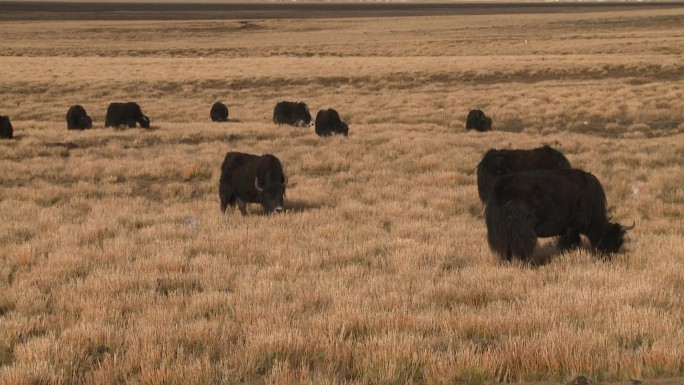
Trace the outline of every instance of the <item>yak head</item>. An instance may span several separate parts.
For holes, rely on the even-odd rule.
[[[92,128],[92,118],[86,115],[82,117],[81,118],[81,124],[83,128],[88,129]]]
[[[622,226],[618,223],[609,223],[608,227],[601,238],[595,246],[595,249],[599,251],[602,254],[607,255],[617,253],[620,249],[624,242],[624,237],[627,231],[633,229],[634,225],[626,227]]]
[[[348,124],[342,121],[337,112],[336,110],[330,109],[331,115],[333,115],[334,126],[333,130],[338,134],[342,134],[346,136],[348,135],[349,127],[348,129]]]
[[[341,120],[337,125],[335,129],[335,130],[338,134],[342,134],[345,136],[349,135],[348,134],[349,129],[347,124],[345,122],[341,122]]]
[[[489,117],[484,117],[483,121],[482,122],[482,131],[491,131],[492,123],[492,119]]]
[[[257,176],[254,181],[254,186],[260,195],[262,205],[266,214],[279,213],[283,211],[283,204],[286,187],[289,179],[283,174],[278,178],[273,179],[269,173],[262,181]]]
[[[142,115],[139,119],[138,122],[142,128],[150,128],[150,119],[146,116]]]
[[[295,124],[297,126],[303,127],[306,126],[311,126],[313,123],[311,115],[308,106],[303,102],[297,102],[297,115],[299,118]]]
[[[474,129],[480,132],[486,131],[490,131],[491,129],[492,122],[491,118],[487,117],[482,110],[476,109],[478,110],[471,110],[468,115],[466,121],[466,130]]]

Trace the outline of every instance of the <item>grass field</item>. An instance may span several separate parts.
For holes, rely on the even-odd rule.
[[[12,117],[16,140],[0,142],[0,384],[408,384],[567,383],[580,374],[602,383],[677,384],[684,378],[684,9],[605,12],[370,18],[132,21],[2,21],[0,29],[0,114]],[[546,144],[561,150],[573,165],[594,173],[604,186],[614,221],[637,226],[628,234],[624,252],[607,261],[596,258],[585,248],[559,256],[551,240],[542,240],[538,257],[548,261],[540,266],[500,263],[487,247],[482,205],[477,196],[475,167],[488,148],[531,148]],[[265,217],[258,205],[249,206],[250,216],[218,210],[219,167],[227,150],[277,155],[289,177],[285,214]],[[349,137],[318,138],[311,128],[278,127],[271,122],[273,108],[279,100],[304,100],[314,113],[333,106],[350,125]],[[102,128],[108,103],[135,100],[152,120],[152,130]],[[72,104],[82,104],[94,119],[95,130],[67,132],[64,115]],[[470,108],[481,108],[493,118],[493,133],[465,132],[464,121]],[[209,108],[215,100],[227,103],[233,123],[220,124],[209,121]]]

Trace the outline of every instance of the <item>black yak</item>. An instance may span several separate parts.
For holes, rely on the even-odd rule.
[[[228,205],[234,208],[236,204],[243,216],[247,214],[246,203],[260,203],[263,207],[265,213],[281,212],[283,208],[283,200],[287,183],[287,178],[283,170],[281,163],[277,157],[267,154],[260,156],[237,152],[228,152],[222,164],[219,191],[221,211],[225,212]]]
[[[492,122],[491,118],[487,117],[482,110],[477,109],[475,110],[471,110],[468,115],[466,121],[466,130],[474,129],[480,132],[489,131],[491,130]]]
[[[227,122],[228,120],[229,113],[228,109],[226,105],[220,102],[217,102],[212,105],[210,112],[210,117],[212,121],[217,122]]]
[[[330,136],[334,134],[342,134],[347,136],[349,129],[347,124],[341,121],[340,117],[337,111],[333,108],[325,110],[320,110],[317,114],[315,121],[315,131],[318,136]]]
[[[587,235],[593,250],[603,255],[617,252],[623,244],[625,232],[629,229],[617,223],[611,223],[606,215],[606,197],[603,189],[597,178],[591,174],[577,169],[547,170],[542,169],[509,174],[497,178],[486,205],[485,212],[488,242],[492,250],[504,260],[515,258],[529,262],[537,245],[537,237],[560,236],[558,247],[561,251],[580,245],[580,234]]]
[[[526,171],[538,169],[566,169],[571,167],[569,162],[565,156],[560,152],[546,145],[545,146],[528,150],[519,149],[507,150],[490,149],[484,156],[477,167],[477,177],[478,193],[481,201],[485,203],[496,177],[514,172]]]
[[[12,139],[13,137],[13,128],[11,124],[9,116],[4,116],[0,115],[0,139]]]
[[[83,106],[79,105],[72,105],[68,110],[66,114],[67,130],[75,130],[73,129],[81,130],[88,129],[92,128],[92,120],[90,116],[88,116],[86,111]]]
[[[127,126],[130,128],[134,128],[138,122],[142,128],[150,128],[150,119],[142,113],[140,106],[134,102],[129,102],[125,103],[110,103],[107,110],[105,121],[105,127],[110,127]]]
[[[273,114],[273,122],[276,124],[286,124],[296,126],[310,126],[312,118],[307,105],[303,102],[297,102],[281,101],[276,104]]]

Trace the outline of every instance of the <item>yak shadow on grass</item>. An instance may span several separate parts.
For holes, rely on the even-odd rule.
[[[284,202],[284,213],[290,213],[294,214],[306,212],[312,210],[320,209],[324,205],[316,204],[300,200],[288,200]],[[249,203],[247,206],[247,213],[246,217],[257,216],[268,216],[272,215],[276,216],[281,214],[274,213],[270,215],[266,213],[261,205],[257,203]],[[228,207],[224,215],[232,215],[240,212],[237,206],[233,207]]]
[[[81,146],[76,143],[72,142],[49,142],[44,144],[46,147],[50,148],[57,147],[61,147],[66,149],[69,150],[80,148]]]
[[[24,136],[23,134],[13,134],[12,138],[0,138],[0,143],[11,143],[22,140]]]
[[[550,263],[555,259],[563,255],[561,252],[556,246],[554,241],[553,243],[546,243],[538,246],[535,250],[529,261],[527,261],[527,264],[532,267],[539,267],[544,266]]]
[[[557,239],[538,245],[530,259],[521,263],[534,268],[544,266],[559,258],[563,258],[575,252],[580,251],[586,252],[593,255],[596,260],[608,260],[611,258],[593,253],[591,245],[586,239],[582,238],[581,243],[575,247],[562,251],[557,246]]]
[[[113,130],[118,132],[132,130],[139,130],[144,132],[151,131],[149,132],[157,131],[162,129],[162,127],[157,125],[150,125],[150,127],[146,128],[137,125],[134,127],[130,127],[124,124],[125,125],[121,125],[106,127],[102,127],[105,129],[113,129]]]
[[[308,211],[313,210],[319,209],[324,206],[317,203],[313,203],[301,200],[287,200],[284,205],[285,212],[299,213]]]
[[[550,263],[555,259],[563,255],[561,251],[556,247],[555,242],[539,244],[535,249],[533,254],[529,258],[525,260],[514,258],[510,261],[506,261],[504,258],[498,260],[503,265],[513,264],[526,267],[535,268],[544,266]]]
[[[193,134],[177,139],[170,141],[170,143],[174,144],[195,145],[206,142],[218,141],[228,143],[232,143],[243,140],[246,138],[242,135],[231,134],[226,136],[215,136],[207,135],[200,133]]]

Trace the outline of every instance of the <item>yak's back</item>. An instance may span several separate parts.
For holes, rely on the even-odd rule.
[[[541,169],[568,169],[571,167],[569,162],[565,156],[560,152],[548,146],[544,146],[539,148],[529,149],[490,149],[484,156],[477,167],[478,189],[479,196],[482,202],[486,202],[490,191],[496,178],[500,176],[512,173],[526,171]]]
[[[600,183],[594,175],[579,169],[561,169],[555,170],[539,169],[508,174],[497,178],[492,189],[488,202],[493,201],[500,205],[515,201],[523,202],[541,213],[545,211],[551,212],[553,207],[572,207],[576,209],[583,207],[592,211],[597,210],[605,213],[606,196]]]
[[[275,169],[282,170],[282,166],[278,158],[271,154],[257,155],[239,152],[228,152],[225,157],[222,165],[222,169],[224,172],[229,171],[234,171],[240,169],[250,169],[253,171],[265,170],[269,171]]]
[[[224,172],[233,170],[237,168],[243,167],[259,158],[259,156],[251,154],[239,152],[228,152],[225,157],[222,165],[222,169]]]
[[[228,120],[229,113],[228,109],[226,105],[220,102],[215,102],[212,106],[210,110],[210,117],[212,121],[219,122],[227,122]]]
[[[348,125],[342,121],[337,111],[330,107],[329,109],[321,110],[317,113],[315,121],[315,131],[318,136],[329,136],[333,134],[337,134],[348,135]]]
[[[307,105],[303,102],[280,101],[275,105],[273,116],[273,122],[277,124],[300,125],[308,125],[311,121],[311,116]]]
[[[92,119],[88,115],[85,109],[82,105],[72,105],[68,110],[66,114],[67,129],[87,129],[92,128]]]

